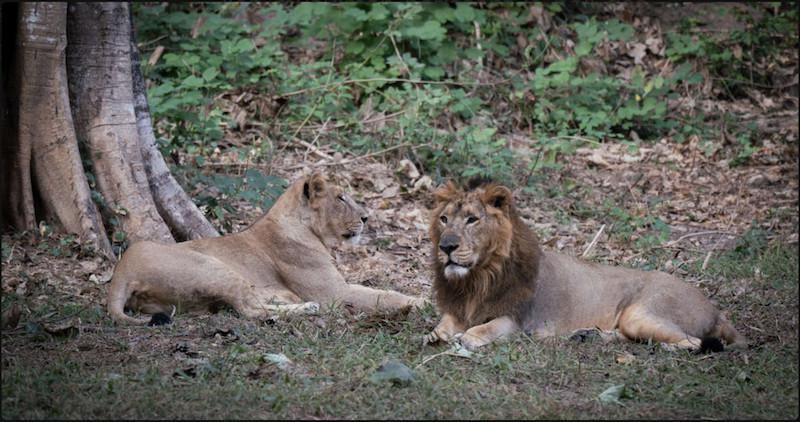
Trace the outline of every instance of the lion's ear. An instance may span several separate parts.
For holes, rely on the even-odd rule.
[[[303,188],[303,192],[305,197],[310,200],[318,197],[325,191],[326,187],[327,180],[322,174],[318,172],[314,172],[309,176],[304,184]]]
[[[448,180],[446,183],[437,188],[434,192],[434,198],[437,203],[443,203],[448,202],[458,195],[458,187],[451,181],[453,180]]]
[[[506,210],[513,200],[513,195],[510,189],[501,185],[492,185],[487,188],[482,196],[482,200],[485,205],[494,207],[500,209]]]

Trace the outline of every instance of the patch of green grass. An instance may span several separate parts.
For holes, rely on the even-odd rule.
[[[731,250],[725,252],[711,262],[707,270],[709,274],[727,279],[738,278],[748,278],[764,284],[775,289],[784,289],[793,290],[796,294],[798,287],[798,244],[789,245],[776,243],[767,244],[766,233],[757,229],[752,229],[745,233],[737,242],[736,246]]]
[[[531,418],[661,417],[666,418],[793,418],[797,416],[797,347],[768,344],[746,351],[701,356],[663,350],[655,345],[628,343],[612,344],[578,343],[563,339],[537,341],[522,334],[481,350],[469,358],[435,354],[448,350],[446,345],[421,347],[419,337],[434,326],[436,318],[431,309],[402,320],[360,317],[330,310],[318,318],[283,318],[272,324],[241,320],[226,312],[204,317],[178,316],[172,326],[156,328],[117,328],[95,333],[84,331],[79,338],[30,344],[26,334],[3,332],[2,419],[31,418]],[[386,359],[398,359],[414,371],[415,379],[407,386],[370,382],[369,377]],[[627,392],[620,405],[601,404],[597,396],[611,385],[625,384]],[[294,363],[283,369],[264,357],[269,353],[282,353]],[[627,364],[616,363],[619,355],[634,356]]]

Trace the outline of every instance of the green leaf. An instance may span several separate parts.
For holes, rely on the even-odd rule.
[[[454,9],[450,5],[446,4],[437,4],[433,11],[433,17],[440,22],[454,21],[455,17]]]
[[[251,40],[246,38],[242,38],[244,39],[241,39],[236,43],[234,47],[234,51],[243,52],[247,52],[251,51],[254,47],[254,46]]]
[[[114,231],[112,235],[112,241],[116,243],[120,243],[124,241],[126,237],[126,233],[123,231]]]
[[[372,21],[383,20],[389,16],[389,11],[383,4],[379,3],[372,3],[370,12],[368,14],[368,19]]]
[[[181,86],[185,88],[196,88],[200,87],[204,85],[204,80],[193,75],[190,75],[181,82]]]
[[[475,9],[466,3],[458,2],[455,10],[453,14],[456,20],[460,22],[470,22],[475,19]]]
[[[359,41],[351,41],[349,42],[348,42],[345,49],[346,53],[354,55],[356,55],[360,53],[364,50],[365,46],[365,44]]]
[[[622,22],[615,18],[605,22],[605,28],[608,34],[609,40],[618,40],[627,41],[634,35],[634,30],[632,26]]]
[[[543,73],[546,75],[558,72],[568,72],[570,73],[576,70],[577,65],[577,61],[575,57],[568,57],[568,58],[554,62],[544,69]]]
[[[214,67],[209,67],[204,71],[202,75],[203,77],[206,81],[210,81],[214,79],[219,73],[218,69]]]
[[[418,38],[424,40],[443,40],[446,33],[446,31],[437,20],[429,20],[420,26],[407,28],[404,32],[406,36]]]
[[[428,66],[423,70],[423,74],[427,77],[434,80],[437,80],[443,77],[445,73],[443,69],[439,67],[432,67]]]
[[[400,361],[394,360],[389,360],[383,364],[374,372],[369,376],[369,380],[374,383],[378,383],[389,382],[394,385],[406,386],[415,378],[413,371]]]
[[[592,49],[593,45],[588,42],[582,41],[578,43],[578,44],[575,48],[575,54],[578,56],[584,56],[588,54]]]
[[[625,384],[620,384],[618,385],[614,385],[608,388],[601,393],[598,397],[601,403],[606,404],[617,404],[622,405],[620,399],[628,396],[625,389]]]

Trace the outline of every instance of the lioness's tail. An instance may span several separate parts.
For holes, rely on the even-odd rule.
[[[709,336],[719,338],[725,341],[727,347],[734,349],[743,349],[747,348],[748,343],[746,338],[737,331],[724,315],[720,314],[717,320],[717,324],[712,330]]]
[[[140,319],[129,316],[124,313],[124,307],[130,294],[128,290],[128,281],[116,274],[112,278],[109,289],[107,301],[107,308],[110,315],[117,324],[144,325],[148,323],[149,319]]]

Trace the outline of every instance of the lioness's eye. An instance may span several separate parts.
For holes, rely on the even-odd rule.
[[[446,216],[442,215],[440,218],[440,221],[444,224],[446,224],[448,220]]]
[[[345,201],[344,196],[345,195],[340,195],[337,198],[341,201],[345,202],[343,201]]]
[[[478,221],[478,218],[474,216],[469,216],[466,221],[466,224],[472,224]]]

